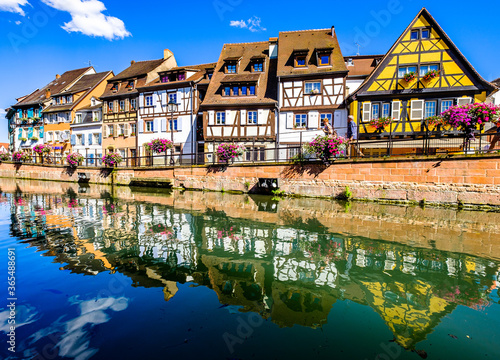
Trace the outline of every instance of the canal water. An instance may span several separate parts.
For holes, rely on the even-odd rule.
[[[0,179],[0,335],[0,358],[5,359],[438,359],[500,359],[500,321],[499,290],[500,251],[500,214],[356,203],[340,203],[323,200],[293,199],[197,192],[169,192],[156,189],[133,189]],[[8,291],[8,250],[15,254],[15,285]],[[8,305],[15,302],[15,349],[8,342],[12,317]]]

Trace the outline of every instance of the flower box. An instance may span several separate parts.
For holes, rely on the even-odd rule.
[[[438,77],[439,75],[439,71],[437,70],[430,70],[432,71],[428,71],[423,77],[423,80],[426,81],[430,81]]]
[[[410,73],[406,73],[403,77],[404,80],[408,83],[409,83],[415,80],[416,78],[416,73],[414,72],[408,72]]]
[[[144,144],[144,148],[145,147],[147,151],[151,151],[154,153],[158,154],[166,152],[167,149],[171,149],[173,148],[173,144],[170,140],[164,139],[156,139],[152,141],[152,142]]]
[[[81,154],[77,153],[71,153],[73,154],[69,154],[66,159],[67,162],[70,167],[75,168],[79,166],[83,162],[84,158]]]
[[[381,117],[377,119],[373,119],[369,122],[370,126],[374,127],[379,132],[383,130],[392,123],[393,119],[390,117]]]

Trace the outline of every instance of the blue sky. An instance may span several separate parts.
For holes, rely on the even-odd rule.
[[[360,44],[360,54],[384,54],[399,36],[422,7],[426,7],[480,74],[488,81],[500,77],[500,45],[500,28],[496,26],[500,4],[496,2],[480,2],[474,7],[470,1],[455,0],[427,1],[412,0],[354,1],[331,1],[313,3],[301,1],[221,0],[161,1],[141,0],[0,0],[0,66],[3,83],[0,92],[0,142],[7,142],[7,127],[2,110],[15,103],[15,99],[43,86],[65,71],[86,66],[90,60],[97,71],[113,70],[117,74],[128,66],[131,60],[144,60],[162,58],[165,47],[173,51],[179,65],[187,65],[217,61],[223,43],[262,41],[277,36],[280,31],[325,28],[335,25],[337,33],[344,55],[354,55],[357,51],[356,42]]]

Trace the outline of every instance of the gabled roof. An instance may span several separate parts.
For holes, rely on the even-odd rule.
[[[352,59],[353,66],[347,66],[348,72],[348,78],[353,77],[362,78],[370,75],[377,66],[384,55],[358,55],[354,56],[344,56],[345,63]]]
[[[491,82],[492,84],[498,88],[500,87],[500,78],[498,78],[492,81]]]
[[[320,30],[309,30],[285,32],[280,32],[279,36],[277,77],[300,75],[318,74],[347,71],[347,70],[337,38],[333,29],[322,29]],[[317,52],[331,51],[331,66],[318,66],[317,59]],[[298,53],[307,54],[306,61],[307,68],[294,68],[294,54]]]
[[[349,98],[352,98],[362,91],[365,86],[374,76],[379,68],[386,65],[388,57],[392,54],[394,50],[414,24],[422,15],[426,16],[434,30],[438,32],[442,38],[446,41],[449,48],[456,53],[456,54],[470,73],[476,77],[477,81],[483,85],[487,89],[494,90],[494,86],[483,78],[475,69],[467,59],[460,51],[442,28],[425,7],[420,10],[420,11],[414,18],[385,55],[373,72],[365,80],[355,92],[351,94]]]
[[[46,99],[46,91],[50,89],[52,95],[63,91],[74,82],[88,71],[93,69],[93,67],[87,67],[85,68],[77,69],[66,72],[57,79],[54,80],[42,88],[35,91],[20,101],[14,106],[18,107],[30,105],[42,104],[50,99]]]
[[[166,59],[162,59],[154,60],[140,61],[136,62],[108,81],[113,82],[117,82],[122,80],[131,79],[147,75],[151,71],[155,69],[161,65]]]
[[[277,104],[277,82],[276,77],[277,59],[269,59],[269,42],[264,42],[229,44],[225,44],[223,48],[212,78],[208,87],[206,96],[201,106],[222,105],[267,104]],[[222,96],[222,91],[223,83],[230,77],[235,77],[234,81],[250,81],[257,82],[256,96],[226,97]],[[239,59],[238,69],[238,73],[234,75],[225,75],[225,64],[228,59],[235,59]],[[251,63],[256,56],[261,57],[265,59],[264,70],[262,73],[253,73],[251,70]]]
[[[214,69],[217,63],[211,63],[205,64],[180,67],[175,67],[165,71],[159,73],[167,73],[183,71],[190,72],[195,72],[190,77],[185,80],[175,81],[170,81],[166,83],[162,83],[159,76],[150,82],[140,87],[136,87],[141,91],[147,89],[165,86],[166,87],[179,87],[183,85],[187,86],[190,82],[198,82],[203,81],[208,70]]]

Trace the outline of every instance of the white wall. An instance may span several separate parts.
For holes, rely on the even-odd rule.
[[[39,141],[33,141],[28,138],[28,127],[22,128],[18,127],[17,129],[16,127],[14,134],[15,146],[14,151],[33,149],[33,147],[39,144],[43,144],[44,142],[44,138],[41,138],[40,135],[39,128],[35,128],[33,134],[33,136],[39,137]],[[22,142],[19,140],[19,133],[22,132],[22,137],[29,139],[25,142],[20,143]],[[44,135],[45,137],[45,132]]]
[[[89,144],[89,135],[100,134],[102,130],[101,123],[98,124],[74,126],[71,126],[72,135],[76,137],[79,135],[83,135],[84,141],[84,145],[78,145],[78,141],[75,146],[74,144],[72,147],[74,153],[79,153],[85,157],[87,153],[90,158],[90,154],[96,155],[97,153],[97,158],[102,158],[102,136],[101,139],[101,144],[95,141],[95,137],[92,135],[92,145]]]

